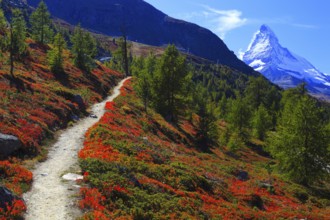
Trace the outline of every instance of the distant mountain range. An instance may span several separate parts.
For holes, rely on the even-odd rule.
[[[121,36],[123,28],[130,40],[154,46],[161,46],[173,43],[181,50],[236,69],[250,75],[258,75],[253,69],[237,58],[235,54],[231,51],[228,48],[220,38],[209,30],[194,24],[173,18],[168,16],[142,0],[49,0],[45,0],[52,15],[64,20],[74,25],[80,23],[82,27],[112,36]],[[27,0],[28,4],[35,7],[39,4],[40,0]]]
[[[257,32],[248,49],[243,56],[243,61],[249,65],[257,71],[261,72],[269,80],[285,89],[294,87],[304,82],[307,82],[307,88],[311,94],[318,96],[326,96],[327,99],[330,99],[330,76],[323,73],[316,68],[308,61],[304,58],[295,54],[288,49],[281,46],[278,39],[273,31],[267,25],[262,25],[259,31]]]

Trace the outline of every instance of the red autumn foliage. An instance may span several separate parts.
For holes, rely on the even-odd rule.
[[[80,190],[80,194],[81,194],[83,198],[79,203],[80,208],[83,209],[91,209],[99,211],[102,211],[106,208],[101,204],[105,201],[105,197],[97,190],[99,189],[91,188],[81,188]]]
[[[32,174],[30,171],[23,167],[17,164],[13,164],[8,161],[0,161],[0,177],[2,180],[1,182],[9,189],[17,195],[21,195],[23,193],[22,184],[30,184],[32,181]],[[6,210],[0,210],[0,218],[7,219],[12,219],[20,216],[25,212],[26,208],[25,203],[21,200],[15,200],[11,206],[7,205],[7,206]]]
[[[196,126],[188,120],[180,119],[178,126],[167,123],[161,116],[149,110],[148,115],[143,112],[143,105],[136,96],[132,88],[132,82],[128,81],[121,90],[123,94],[113,102],[107,103],[106,113],[95,126],[87,132],[84,147],[79,154],[80,158],[84,160],[91,158],[101,160],[105,167],[111,167],[112,171],[118,169],[117,175],[105,175],[99,178],[100,174],[89,172],[86,183],[97,183],[99,198],[104,196],[105,200],[100,199],[97,203],[105,208],[98,214],[106,216],[110,219],[132,219],[136,215],[141,218],[148,218],[147,211],[136,212],[134,205],[127,201],[136,197],[147,201],[137,201],[150,209],[155,219],[200,219],[203,212],[209,219],[293,219],[297,218],[320,219],[326,219],[330,211],[313,206],[302,204],[287,191],[289,184],[281,179],[274,180],[274,194],[259,186],[267,175],[267,170],[260,168],[260,164],[269,162],[268,158],[262,157],[248,148],[243,148],[239,160],[228,156],[223,148],[210,148],[210,152],[206,153],[200,151],[194,144],[193,138],[196,134]],[[162,210],[164,203],[171,203],[171,201],[158,203],[157,196],[162,196],[167,199],[177,201],[175,205],[176,209],[170,206],[166,213]],[[248,171],[250,179],[246,181],[240,181],[236,176],[236,170],[242,170]],[[253,196],[260,198],[263,209],[253,208]],[[86,219],[95,215],[91,212],[86,215]],[[152,200],[147,200],[150,193]]]
[[[105,108],[106,110],[113,111],[115,108],[115,103],[113,102],[107,102]]]
[[[34,46],[28,48],[28,56],[21,62],[15,63],[15,81],[9,74],[9,65],[5,63],[1,62],[0,75],[0,133],[13,135],[17,137],[23,145],[23,152],[37,153],[41,151],[40,145],[45,138],[52,136],[53,132],[60,128],[65,127],[70,120],[70,115],[77,115],[81,114],[83,109],[79,109],[78,104],[74,102],[74,96],[78,94],[82,97],[84,102],[87,106],[102,99],[103,91],[110,90],[123,75],[104,66],[100,63],[96,63],[96,69],[92,70],[88,77],[79,69],[74,66],[69,51],[64,51],[64,73],[61,75],[57,75],[51,72],[48,64],[47,55],[47,46],[36,44],[31,39],[27,39],[28,44]],[[20,195],[29,188],[32,180],[32,173],[20,165],[6,161],[0,161],[0,183],[8,188],[16,194]],[[6,213],[1,212],[0,219],[16,219],[25,211],[25,207],[19,200],[10,207]],[[4,61],[10,55],[6,52],[2,54]],[[96,81],[103,85],[101,89],[95,82]]]

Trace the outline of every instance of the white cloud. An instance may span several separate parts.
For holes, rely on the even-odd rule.
[[[214,32],[221,38],[224,39],[227,33],[248,23],[248,19],[242,17],[242,12],[234,9],[232,10],[219,10],[206,5],[200,5],[203,9],[203,10],[196,12],[182,13],[177,16],[181,19],[186,20],[197,23],[212,30]]]
[[[318,29],[319,27],[315,25],[305,24],[293,23],[289,25],[300,28],[309,29]]]
[[[241,48],[240,48],[237,53],[237,57],[241,60],[243,60],[243,57],[245,53],[243,49]]]
[[[202,13],[208,18],[211,18],[210,22],[211,21],[215,27],[214,28],[215,32],[223,39],[224,39],[226,34],[230,31],[234,29],[238,28],[246,24],[248,20],[247,18],[243,18],[242,16],[242,12],[237,10],[219,10],[212,8],[208,6],[202,6],[207,10]]]

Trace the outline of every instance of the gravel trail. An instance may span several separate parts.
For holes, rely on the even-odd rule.
[[[56,142],[49,150],[47,161],[37,164],[33,174],[34,178],[32,187],[30,191],[26,193],[23,197],[26,202],[28,210],[25,216],[25,220],[67,220],[74,219],[81,214],[79,210],[76,206],[76,200],[74,196],[78,189],[74,181],[67,181],[62,179],[63,175],[74,169],[78,170],[78,160],[77,155],[79,150],[83,147],[84,135],[89,128],[99,121],[105,112],[105,103],[113,100],[120,95],[120,89],[128,78],[126,78],[119,83],[114,89],[112,95],[102,102],[92,106],[92,113],[98,117],[96,118],[92,118],[90,117],[82,119],[76,124],[74,126],[63,131]]]

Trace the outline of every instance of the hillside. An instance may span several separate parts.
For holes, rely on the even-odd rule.
[[[48,46],[42,46],[29,39],[27,40],[28,46],[28,56],[21,62],[16,63],[14,72],[15,78],[12,78],[9,73],[8,57],[8,53],[4,53],[0,60],[0,134],[13,135],[19,139],[15,142],[16,149],[9,148],[1,141],[1,159],[6,159],[1,162],[0,174],[1,172],[0,184],[12,190],[16,195],[20,195],[24,192],[28,190],[32,181],[32,173],[24,167],[31,168],[34,158],[41,160],[45,159],[46,155],[45,139],[54,138],[57,130],[64,128],[80,118],[88,115],[88,108],[90,104],[97,102],[103,99],[107,93],[123,76],[119,73],[109,69],[99,63],[97,63],[90,74],[84,73],[73,65],[72,60],[72,55],[69,51],[65,51],[64,73],[59,75],[51,72],[48,65],[47,56],[47,51],[51,48]],[[0,218],[3,216],[11,217],[20,215],[25,209],[25,205],[18,202],[17,207],[4,213],[0,211]],[[8,162],[8,155],[10,158]]]
[[[227,65],[219,64],[186,52],[181,45],[154,46],[132,41],[127,44],[124,38],[89,32],[50,15],[43,1],[31,16],[30,7],[17,0],[12,1],[4,0],[5,12],[0,14],[0,220],[9,219],[48,219],[53,216],[59,219],[71,219],[78,217],[85,220],[105,219],[326,219],[330,214],[330,189],[329,180],[330,148],[330,107],[308,95],[304,85],[284,91],[250,68],[235,60],[226,47],[216,47],[224,53],[222,58]],[[173,22],[173,30],[157,28],[165,33],[182,33],[177,28],[192,27],[192,32],[185,32],[189,38],[183,40],[209,49],[211,41],[203,39],[209,32],[194,25],[172,19],[140,0],[107,1],[99,0],[95,2],[69,0],[47,2],[59,12],[97,26],[109,12],[114,12],[115,25],[124,20],[118,14],[132,15],[132,10],[137,12],[136,26],[145,21],[153,30],[154,21]],[[104,64],[96,60],[109,56],[111,51],[112,57]],[[160,36],[145,36],[156,41]],[[221,41],[218,37],[212,48]],[[196,27],[201,33],[194,33]],[[149,12],[145,15],[140,11]]]
[[[98,123],[87,132],[84,147],[79,154],[81,166],[84,172],[84,183],[89,186],[81,189],[82,199],[79,206],[87,212],[84,219],[197,219],[325,219],[330,215],[330,211],[326,204],[326,195],[320,196],[314,191],[285,180],[278,174],[267,171],[267,164],[272,162],[268,157],[262,156],[249,147],[245,147],[233,154],[226,146],[220,147],[214,146],[203,152],[204,146],[197,145],[195,140],[199,118],[196,114],[189,120],[181,118],[176,126],[165,121],[163,117],[150,109],[146,115],[142,102],[137,97],[132,86],[134,80],[122,88],[122,95],[113,102],[107,103],[106,108],[107,112]],[[222,130],[227,126],[225,122],[221,122]]]
[[[229,50],[222,40],[210,31],[194,24],[172,18],[168,16],[142,0],[113,0],[81,1],[75,0],[59,1],[45,0],[52,15],[68,22],[74,25],[81,24],[84,28],[92,30],[111,36],[122,36],[121,30],[124,28],[129,40],[155,46],[162,46],[172,43],[184,51],[189,51],[193,54],[231,67],[251,75],[256,75],[253,69],[237,58],[235,54]],[[39,2],[39,0],[29,0],[26,2],[35,7]]]

